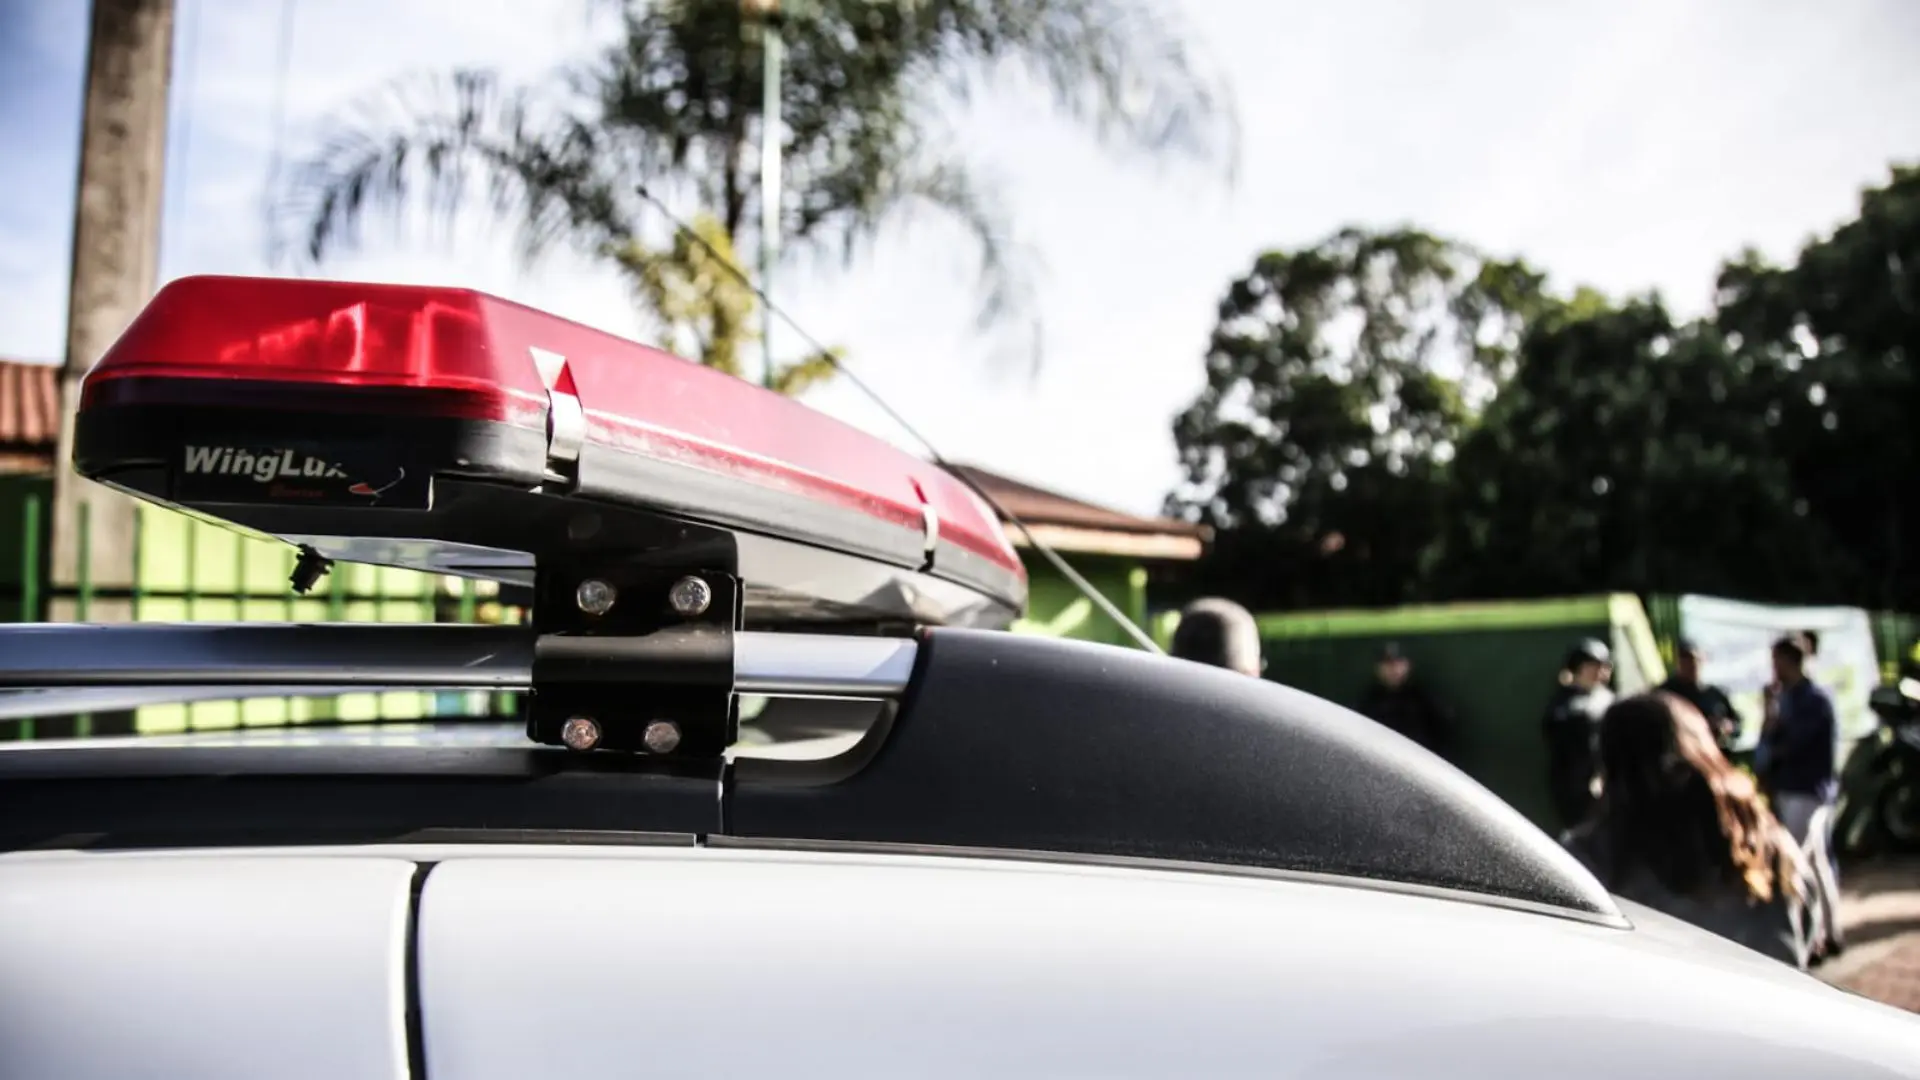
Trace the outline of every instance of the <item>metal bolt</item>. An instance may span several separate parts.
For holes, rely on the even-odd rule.
[[[592,750],[601,740],[601,730],[597,722],[590,718],[582,716],[568,718],[563,726],[562,733],[562,741],[569,748],[578,751]]]
[[[681,732],[679,726],[671,721],[657,720],[649,723],[643,731],[643,744],[649,752],[656,754],[664,754],[672,752],[681,742]]]
[[[712,587],[704,580],[696,576],[686,576],[674,583],[669,594],[669,601],[673,610],[682,617],[693,617],[705,613],[712,601]]]
[[[588,579],[580,583],[576,590],[576,604],[583,613],[594,616],[605,615],[614,605],[618,591],[608,582],[598,579]]]

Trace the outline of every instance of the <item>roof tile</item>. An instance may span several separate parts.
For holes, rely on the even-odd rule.
[[[56,366],[0,359],[0,445],[13,449],[34,449],[53,446],[57,439],[59,423],[59,370]]]
[[[39,473],[53,469],[60,419],[59,394],[59,370],[57,366],[0,359],[0,473]]]
[[[1123,533],[1206,538],[1210,532],[1205,526],[1163,517],[1140,517],[1081,501],[973,466],[954,465],[949,468],[980,487],[1004,510],[1030,525],[1055,525]]]

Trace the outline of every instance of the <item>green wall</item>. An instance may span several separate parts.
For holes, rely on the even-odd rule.
[[[1665,678],[1645,613],[1630,595],[1543,601],[1422,607],[1369,611],[1333,611],[1261,616],[1260,621],[1268,662],[1267,677],[1352,708],[1369,685],[1380,648],[1389,641],[1397,642],[1412,662],[1414,673],[1455,714],[1455,763],[1542,827],[1556,828],[1545,782],[1545,756],[1539,723],[1565,653],[1574,641],[1587,635],[1609,641],[1616,655],[1616,689],[1628,693]]]
[[[1029,577],[1028,615],[1014,624],[1014,631],[1129,646],[1134,643],[1125,631],[1075,588],[1071,582],[1043,558],[1025,549],[1020,552]],[[1061,554],[1063,559],[1125,614],[1145,626],[1147,571],[1137,560],[1103,556]]]

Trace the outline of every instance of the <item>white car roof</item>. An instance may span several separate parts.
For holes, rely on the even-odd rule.
[[[1682,1075],[1920,1077],[1920,1020],[1851,997],[1717,938],[1655,918],[1632,930],[1574,918],[1367,886],[1258,876],[976,858],[673,847],[467,845],[224,852],[29,852],[0,856],[0,1076],[403,1077],[418,1068],[434,1080],[652,1075],[1019,1076],[1609,1077]]]

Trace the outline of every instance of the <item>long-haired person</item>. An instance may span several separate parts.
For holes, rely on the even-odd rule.
[[[1766,807],[1750,778],[1726,761],[1703,714],[1682,698],[1662,691],[1622,698],[1605,711],[1600,732],[1601,795],[1588,819],[1568,835],[1567,845],[1613,893],[1691,923],[1803,969],[1810,964],[1830,899],[1791,836]]]

